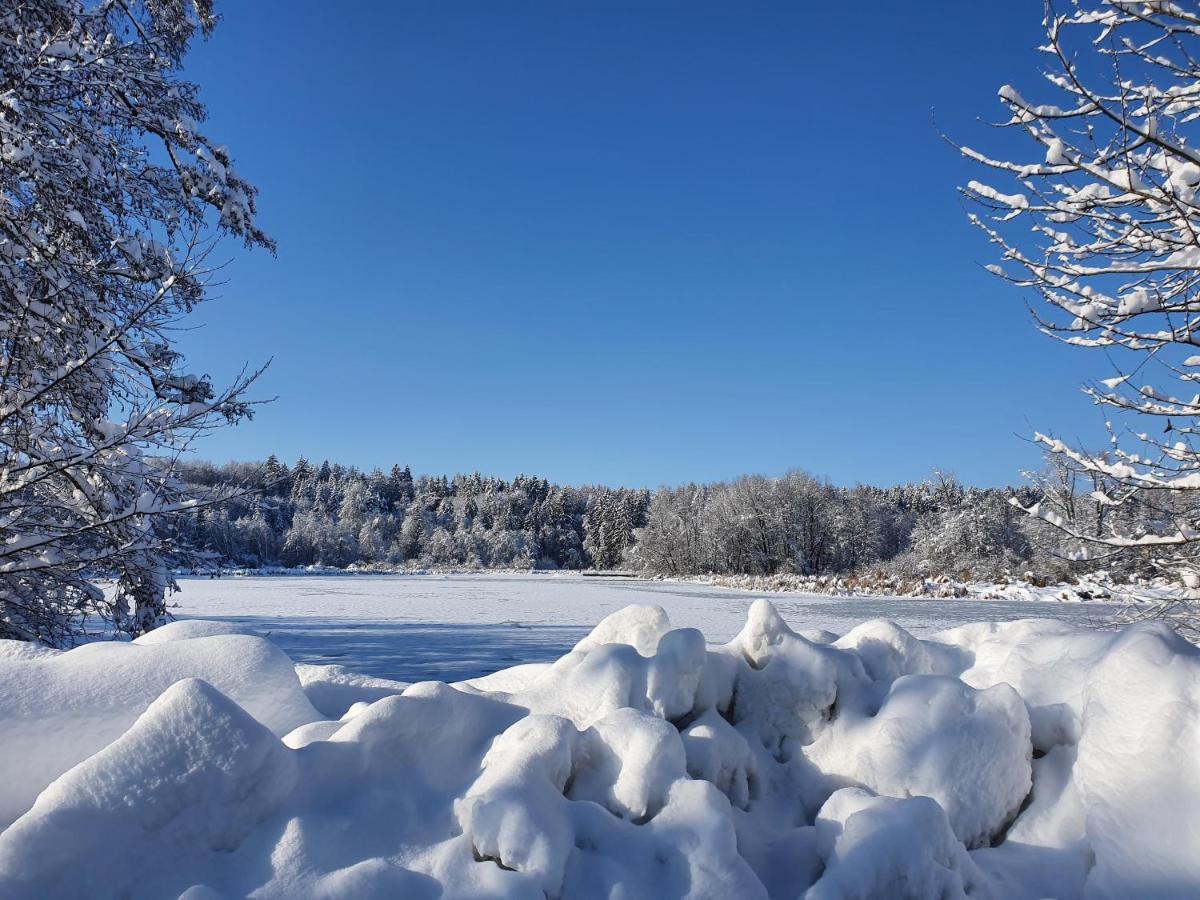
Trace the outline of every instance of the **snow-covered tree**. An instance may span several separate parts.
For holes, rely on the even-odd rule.
[[[265,463],[263,469],[263,476],[265,480],[264,489],[270,495],[281,496],[289,494],[291,488],[290,479],[291,475],[286,464],[281,463],[275,454],[271,454]]]
[[[645,510],[649,503],[649,492],[614,491],[603,488],[585,514],[583,524],[585,538],[583,546],[597,569],[613,569],[622,565],[627,552],[634,542],[634,531],[644,525]]]
[[[997,580],[1007,575],[1021,575],[1033,553],[1018,518],[1025,518],[1000,496],[968,494],[964,501],[922,521],[913,531],[908,558],[915,563],[916,571],[921,574],[949,575],[966,580],[977,579]]]
[[[245,375],[223,390],[187,370],[168,329],[206,297],[207,260],[222,233],[268,249],[272,243],[254,224],[254,189],[234,172],[228,152],[199,131],[205,112],[195,87],[179,75],[184,55],[196,34],[208,35],[215,22],[210,0],[19,0],[0,7],[0,637],[68,641],[89,614],[100,614],[135,633],[151,627],[163,616],[169,555],[175,548],[168,517],[221,497],[189,493],[174,476],[175,458],[198,434],[251,413],[243,394],[255,374]],[[118,588],[106,599],[89,580],[89,573],[115,573]]]
[[[1079,4],[1060,14],[1048,6],[1045,86],[1035,97],[1005,85],[998,93],[1010,116],[1002,125],[1024,135],[1031,150],[1023,159],[1008,151],[1001,158],[964,147],[964,154],[992,171],[986,181],[971,181],[963,191],[981,208],[972,218],[1002,253],[992,272],[1041,296],[1045,311],[1034,311],[1040,329],[1069,345],[1100,351],[1106,371],[1085,389],[1094,402],[1109,409],[1110,450],[1095,454],[1040,433],[1035,438],[1073,469],[1106,483],[1091,499],[1113,508],[1136,502],[1146,513],[1131,524],[1127,516],[1104,517],[1100,530],[1063,517],[1060,510],[1034,504],[1029,511],[1069,533],[1090,557],[1151,547],[1161,568],[1178,576],[1191,589],[1200,584],[1200,368],[1200,7],[1193,3],[1110,1]]]
[[[413,510],[408,513],[403,521],[400,533],[400,554],[404,560],[413,560],[419,558],[426,540],[426,526],[419,512]]]

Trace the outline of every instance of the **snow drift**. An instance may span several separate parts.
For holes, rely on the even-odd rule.
[[[268,641],[216,625],[180,622],[137,642],[46,653],[0,643],[0,897],[588,897],[1194,897],[1200,887],[1200,650],[1158,625],[1098,633],[1047,621],[970,625],[922,641],[881,619],[842,635],[794,633],[766,601],[757,601],[741,633],[726,646],[708,647],[699,631],[673,628],[658,607],[630,607],[609,617],[557,663],[523,666],[461,684],[388,682],[335,667],[293,666]]]
[[[156,699],[174,683],[191,676],[203,679],[280,737],[319,715],[305,696],[289,658],[269,642],[220,623],[181,620],[128,643],[109,642],[88,644],[64,653],[46,651],[30,656],[25,644],[0,640],[0,828],[28,809],[40,791],[65,772],[118,739]]]

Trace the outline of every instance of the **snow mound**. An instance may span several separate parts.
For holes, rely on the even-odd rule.
[[[52,657],[58,655],[61,651],[40,645],[22,641],[0,639],[0,662]]]
[[[891,621],[877,618],[858,625],[844,636],[831,642],[837,649],[850,650],[858,655],[870,677],[875,681],[892,680],[906,674],[956,674],[964,668],[964,654],[954,648],[919,640]]]
[[[860,788],[846,788],[834,793],[822,808],[815,825],[825,867],[821,876],[804,895],[805,900],[849,900],[867,897],[910,898],[914,900],[987,896],[987,887],[984,877],[953,833],[940,806],[927,797],[920,796],[904,799],[877,796]]]
[[[250,630],[234,623],[209,620],[180,620],[169,623],[135,638],[133,643],[143,646],[202,637],[233,634],[252,634]]]
[[[970,847],[986,845],[1015,814],[1032,786],[1030,722],[1020,695],[1003,683],[979,692],[953,677],[908,675],[891,682],[880,706],[872,715],[842,715],[824,731],[806,754],[822,771],[867,786],[880,793],[896,797],[921,795],[935,799],[941,806],[956,836]]]
[[[473,690],[483,692],[493,691],[514,692],[522,690],[542,675],[549,666],[549,663],[527,663],[521,664],[480,677],[456,683],[456,687],[465,690]]]
[[[15,894],[60,898],[97,896],[91,881],[103,871],[105,893],[149,892],[145,876],[175,854],[228,853],[236,849],[257,824],[275,810],[296,784],[296,761],[272,733],[219,691],[199,679],[184,679],[167,688],[120,738],[58,779],[40,795],[30,811],[0,835],[0,883]],[[120,848],[120,864],[113,865],[113,848]]]
[[[672,629],[665,609],[659,606],[631,605],[609,615],[596,625],[590,634],[576,645],[575,650],[583,652],[608,644],[624,644],[634,647],[642,656],[653,656],[662,636]]]
[[[673,629],[661,608],[631,607],[605,619],[567,655],[551,665],[523,666],[461,684],[389,682],[333,666],[296,666],[259,638],[180,627],[157,640],[45,654],[0,649],[0,728],[18,739],[1,743],[0,806],[19,818],[0,834],[0,898],[301,896],[758,898],[1196,896],[1200,872],[1200,650],[1158,625],[1102,633],[1041,621],[971,625],[922,641],[884,619],[865,623],[842,637],[792,630],[767,601],[757,601],[732,642],[712,647],[693,629]]]
[[[1025,699],[1033,726],[1031,743],[1037,756],[1033,803],[1008,832],[1010,846],[991,852],[997,866],[1010,859],[1032,859],[1031,852],[1017,853],[1015,847],[1055,847],[1060,861],[1055,869],[1084,869],[1089,890],[1098,896],[1197,896],[1200,884],[1200,765],[1195,751],[1200,745],[1200,650],[1161,623],[1143,623],[1115,632],[1080,631],[1057,623],[1028,620],[1000,625],[970,626],[944,633],[940,638],[968,650],[975,663],[961,675],[964,682],[983,687],[1007,682]],[[1031,882],[1036,892],[1059,893],[1055,871]]]
[[[314,707],[322,714],[331,718],[339,718],[356,703],[373,702],[384,697],[402,693],[409,685],[406,683],[355,673],[340,665],[322,665],[296,664],[295,671],[304,692]]]
[[[84,645],[66,652],[0,660],[0,822],[0,827],[8,824],[30,807],[40,791],[63,773],[115,741],[171,685],[190,676],[204,679],[280,737],[302,724],[323,718],[306,699],[289,658],[267,640],[247,635],[225,634],[138,644],[110,642]]]

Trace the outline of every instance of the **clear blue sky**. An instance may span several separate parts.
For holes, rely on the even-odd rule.
[[[802,468],[841,483],[917,480],[938,466],[980,485],[1010,482],[1040,457],[1025,439],[1036,428],[1091,440],[1102,437],[1098,415],[1076,388],[1104,362],[1036,334],[1020,294],[980,271],[991,250],[967,223],[955,187],[974,174],[938,137],[930,121],[971,142],[996,137],[976,117],[998,118],[997,86],[1037,84],[1040,1],[996,3],[330,2],[225,2],[217,34],[193,53],[188,70],[210,108],[209,133],[232,149],[241,172],[261,187],[261,222],[279,242],[278,258],[226,246],[232,261],[218,300],[199,310],[182,341],[197,368],[225,378],[243,363],[275,359],[257,393],[280,396],[253,421],[210,438],[199,454],[216,460],[308,456],[372,467],[408,462],[416,471],[533,472],[562,482],[656,485]]]

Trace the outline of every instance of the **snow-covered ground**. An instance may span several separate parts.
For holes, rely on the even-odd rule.
[[[362,673],[407,681],[430,679],[453,681],[474,677],[522,662],[550,661],[563,655],[603,617],[630,604],[662,605],[675,625],[700,629],[711,643],[725,643],[740,630],[751,602],[764,594],[698,584],[584,577],[570,574],[485,574],[481,575],[396,575],[181,578],[174,613],[181,618],[212,618],[237,622],[263,633],[299,662],[345,664]],[[846,598],[789,593],[771,595],[772,601],[790,627],[844,632],[868,618],[887,617],[917,636],[982,619],[1001,621],[1035,617],[1058,618],[1083,624],[1106,622],[1116,610],[1113,604],[877,597]]]
[[[0,898],[535,898],[973,898],[1196,897],[1200,891],[1200,650],[1157,622],[1116,630],[1089,627],[1080,605],[954,601],[788,599],[779,607],[726,590],[566,579],[481,577],[436,579],[279,579],[188,583],[182,612],[254,611],[243,623],[183,619],[129,643],[102,642],[60,652],[0,640]],[[474,668],[494,667],[506,654],[525,659],[571,643],[554,663],[525,663],[468,681],[407,684],[357,672],[358,655],[398,670],[454,669],[453,654],[467,652]],[[964,615],[1054,612],[1072,618],[957,625]],[[277,645],[292,642],[318,656],[344,652],[336,665],[295,664]],[[503,634],[530,633],[526,644],[505,652],[485,622],[508,620]],[[261,636],[241,632],[285,623],[290,612],[311,627]],[[583,617],[613,611],[575,642]],[[846,626],[883,609],[912,628],[879,619]],[[404,654],[390,657],[382,647],[399,638]]]

